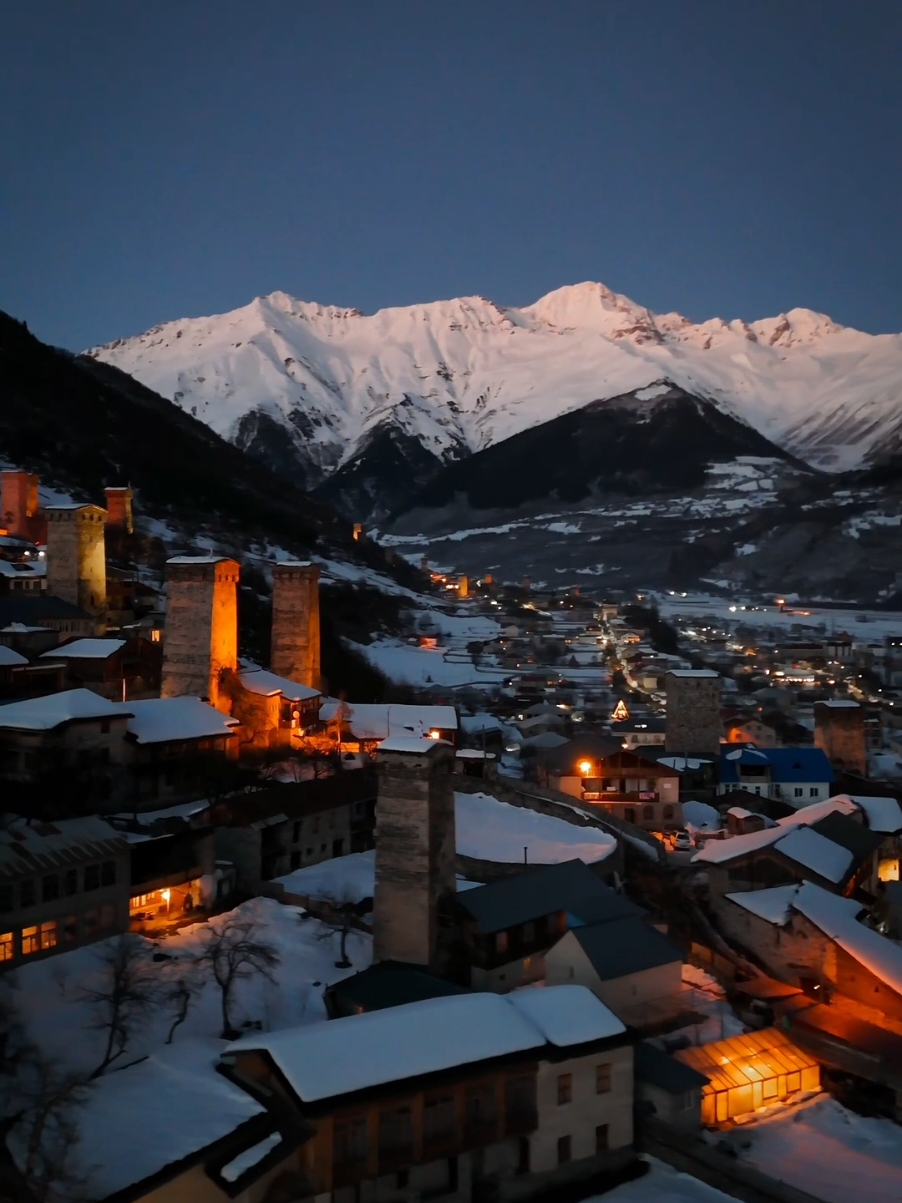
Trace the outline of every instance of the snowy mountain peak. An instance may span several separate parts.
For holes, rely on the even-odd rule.
[[[598,282],[587,281],[551,291],[529,307],[503,307],[482,296],[469,296],[380,310],[374,314],[304,301],[277,290],[225,315],[177,320],[87,352],[128,372],[238,444],[299,475],[311,489],[400,433],[407,449],[421,447],[424,463],[449,462],[596,401],[617,397],[667,381],[692,396],[706,398],[796,456],[831,471],[852,468],[902,447],[902,336],[872,336],[839,326],[824,315],[803,308],[751,323],[714,318],[696,325],[678,312],[658,315]]]

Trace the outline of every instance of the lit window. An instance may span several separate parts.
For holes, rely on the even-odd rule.
[[[22,954],[26,956],[38,952],[40,948],[39,935],[39,930],[37,926],[31,926],[22,929],[21,938],[21,944]]]
[[[14,957],[14,934],[11,932],[0,934],[0,962],[12,960]]]
[[[55,920],[42,923],[40,926],[40,946],[43,951],[57,946],[58,942],[58,924]]]

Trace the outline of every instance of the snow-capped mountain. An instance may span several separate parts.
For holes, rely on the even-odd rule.
[[[338,472],[352,473],[375,447],[382,463],[397,471],[398,463],[425,480],[434,469],[596,401],[632,393],[649,400],[675,386],[746,423],[781,448],[823,470],[842,472],[902,450],[902,335],[870,335],[841,326],[805,308],[749,324],[714,319],[696,325],[676,313],[657,315],[595,282],[564,287],[523,308],[502,307],[478,296],[364,313],[305,302],[278,291],[225,315],[168,322],[143,334],[94,348],[88,353],[129,373],[227,437],[314,488]]]

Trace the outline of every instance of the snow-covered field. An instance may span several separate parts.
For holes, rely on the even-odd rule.
[[[856,641],[867,642],[881,641],[885,635],[902,635],[902,613],[862,609],[819,608],[815,605],[805,605],[803,613],[793,607],[783,611],[773,604],[749,610],[740,609],[741,603],[703,593],[694,593],[684,597],[668,593],[654,595],[661,614],[670,619],[718,620],[730,624],[742,623],[757,628],[788,634],[793,627],[799,627],[849,633]]]
[[[348,642],[349,647],[364,657],[391,681],[422,687],[435,684],[451,687],[474,684],[490,686],[500,684],[510,673],[502,669],[475,667],[469,657],[459,653],[451,653],[446,660],[444,650],[417,647],[394,640],[384,639],[365,645]]]
[[[902,1129],[890,1120],[863,1117],[850,1111],[829,1096],[821,1095],[790,1110],[775,1109],[774,1114],[740,1125],[726,1137],[739,1150],[740,1158],[776,1178],[791,1184],[829,1203],[898,1203],[902,1198]]]
[[[686,1174],[679,1172],[668,1165],[651,1156],[646,1156],[642,1159],[649,1163],[651,1168],[645,1176],[632,1182],[624,1184],[600,1196],[589,1199],[585,1203],[735,1203],[734,1198]]]
[[[551,816],[505,803],[483,793],[471,794],[456,793],[457,852],[464,856],[503,863],[522,863],[525,855],[530,864],[550,864],[578,858],[590,863],[602,860],[613,852],[617,845],[614,837],[593,827],[582,827]]]

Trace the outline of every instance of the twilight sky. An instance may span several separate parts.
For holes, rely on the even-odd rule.
[[[160,321],[228,310],[278,288],[308,300],[373,309],[477,292],[505,304],[527,304],[559,285],[595,278],[655,310],[751,320],[803,305],[870,332],[902,331],[902,5],[896,0],[553,0],[342,0],[163,0],[150,4],[105,0],[45,5],[20,1],[4,6],[0,57],[0,307],[26,321],[41,338],[76,349],[140,331]]]

